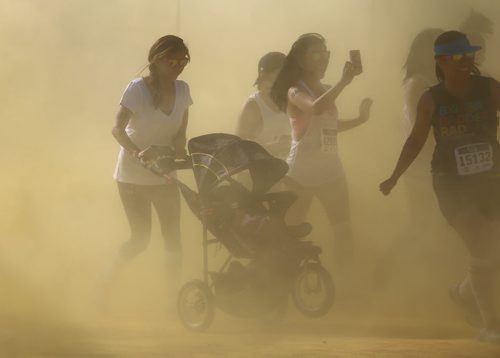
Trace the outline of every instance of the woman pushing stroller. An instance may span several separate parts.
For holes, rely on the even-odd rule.
[[[120,107],[112,133],[121,147],[114,175],[125,212],[130,226],[131,234],[129,240],[122,244],[113,263],[104,280],[108,284],[118,268],[141,253],[148,245],[151,234],[152,206],[156,210],[164,240],[167,257],[166,261],[169,289],[174,292],[180,278],[181,268],[180,217],[180,196],[178,187],[174,181],[168,182],[144,167],[143,163],[156,159],[161,154],[154,148],[171,148],[177,157],[185,155],[186,131],[188,120],[188,109],[192,102],[189,86],[186,82],[177,79],[191,59],[187,47],[181,38],[171,35],[160,37],[149,50],[148,61],[149,75],[135,79],[129,83],[120,101]]]

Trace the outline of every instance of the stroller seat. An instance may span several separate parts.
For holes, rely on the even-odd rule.
[[[265,205],[267,203],[269,207],[269,215],[273,216],[284,221],[284,219],[286,212],[297,199],[297,195],[290,191],[284,191],[280,192],[273,192],[258,196],[254,199],[258,202]],[[309,235],[312,231],[312,225],[306,222],[294,225],[286,225],[286,232],[293,238],[301,238]]]
[[[309,223],[305,222],[300,224],[294,225],[287,225],[287,230],[290,236],[297,239],[300,238],[308,236],[312,231],[312,225]]]
[[[292,239],[297,239],[307,236],[312,230],[312,226],[308,223],[303,223],[296,225],[286,225],[284,218],[286,211],[296,199],[296,195],[291,192],[279,192],[257,195],[251,192],[238,182],[230,178],[212,190],[209,201],[212,205],[214,216],[212,221],[219,229],[215,236],[236,256],[243,256],[250,257],[267,248],[284,245]]]

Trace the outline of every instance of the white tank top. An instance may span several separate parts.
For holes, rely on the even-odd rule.
[[[250,96],[251,99],[254,99],[258,106],[261,114],[263,127],[261,132],[256,139],[257,142],[264,145],[274,141],[281,136],[286,135],[291,135],[291,129],[288,117],[286,113],[280,111],[276,111],[269,107],[262,97],[259,91]]]
[[[292,140],[291,150],[287,160],[289,167],[287,175],[298,183],[306,187],[317,186],[334,180],[344,175],[343,167],[338,153],[337,142],[338,118],[336,110],[332,109],[319,115],[310,115],[308,128],[302,138],[298,141]],[[299,85],[305,89],[311,96],[315,96],[302,80]]]

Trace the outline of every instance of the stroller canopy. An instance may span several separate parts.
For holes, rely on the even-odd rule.
[[[286,162],[271,155],[261,146],[254,142],[242,139],[234,135],[219,133],[215,133],[192,138],[188,143],[188,149],[192,161],[194,174],[200,194],[205,193],[222,181],[238,173],[248,169],[252,180],[252,192],[257,193],[265,193],[277,182],[285,175],[288,170],[288,166]]]

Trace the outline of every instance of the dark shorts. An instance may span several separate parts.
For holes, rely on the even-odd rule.
[[[433,175],[433,186],[441,212],[450,223],[459,213],[474,209],[478,210],[484,217],[490,220],[496,220],[500,219],[500,177],[496,176],[466,177],[449,176],[445,175]]]

